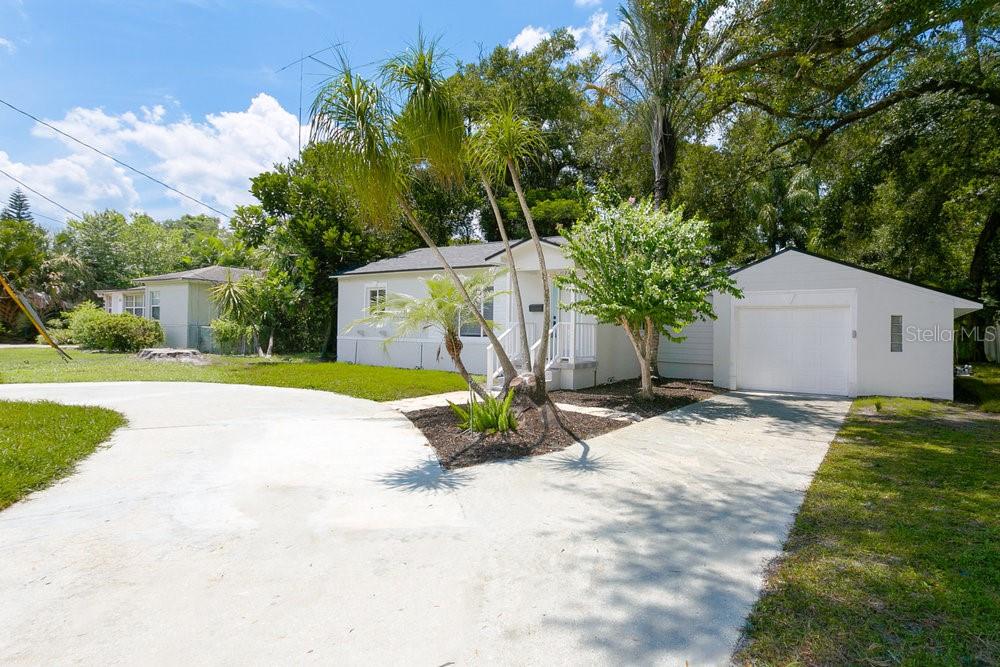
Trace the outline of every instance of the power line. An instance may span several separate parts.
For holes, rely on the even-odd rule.
[[[60,129],[1,98],[0,103],[17,112],[85,147],[142,176],[179,195],[212,211],[228,219],[232,217],[232,213],[226,213],[174,187],[151,175],[126,163],[103,151],[75,137]]]
[[[69,214],[80,221],[83,217],[47,196],[36,190],[11,174],[0,168],[0,173],[6,176],[17,183],[21,186]]]
[[[275,71],[275,75],[307,59],[313,58],[317,55],[326,51],[338,48],[344,44],[342,43],[337,43],[332,45],[331,45],[313,52],[310,54],[302,56],[298,59],[291,62],[280,68]]]

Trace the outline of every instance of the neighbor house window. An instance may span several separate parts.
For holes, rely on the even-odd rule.
[[[124,294],[124,304],[123,311],[141,317],[144,315],[144,301],[143,294]]]
[[[902,352],[903,346],[903,332],[902,315],[891,315],[890,332],[890,352]]]
[[[160,320],[160,291],[150,291],[150,317],[155,320]]]
[[[480,337],[485,335],[483,329],[475,319],[470,322],[462,322],[460,328],[460,336]],[[480,311],[486,321],[492,321],[494,314],[494,301],[492,296],[488,296],[480,305]],[[487,291],[492,292],[492,287]]]
[[[378,312],[385,304],[387,293],[387,289],[385,284],[375,284],[368,286],[367,291],[366,311],[370,314]]]

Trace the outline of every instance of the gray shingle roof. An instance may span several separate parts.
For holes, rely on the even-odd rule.
[[[436,256],[430,248],[419,248],[394,257],[376,261],[360,267],[337,274],[343,276],[393,272],[438,270],[442,268]],[[451,246],[442,246],[440,249],[445,258],[453,268],[467,268],[499,265],[504,245],[500,241]],[[544,237],[545,241],[555,245],[562,245],[566,240],[559,236]],[[512,248],[527,240],[518,240],[511,243]]]
[[[234,282],[246,275],[261,275],[260,271],[245,268],[216,266],[208,266],[200,268],[137,278],[132,282],[139,283],[173,280],[190,280],[223,283],[231,276]]]

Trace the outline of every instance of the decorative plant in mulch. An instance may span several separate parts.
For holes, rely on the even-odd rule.
[[[475,395],[470,392],[470,401],[466,409],[449,401],[450,408],[458,416],[460,428],[482,434],[505,433],[517,430],[518,420],[511,406],[514,396],[514,392],[508,391],[503,400],[487,394],[481,402],[477,401]]]

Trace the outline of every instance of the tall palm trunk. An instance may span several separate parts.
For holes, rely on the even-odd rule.
[[[472,307],[471,309],[480,325],[493,347],[505,376],[505,390],[517,373],[516,369],[490,326],[481,313],[479,307],[471,297],[461,279],[441,252],[440,249],[423,226],[417,219],[409,203],[404,199],[400,199],[399,203],[406,219],[425,243],[432,251],[463,297]]]
[[[654,176],[654,184],[653,193],[654,203],[659,207],[668,205],[673,192],[673,178],[677,160],[678,144],[677,136],[673,125],[661,105],[657,105],[653,113],[651,132],[651,142]]]
[[[505,225],[492,188],[481,171],[480,177],[495,217],[504,247],[505,253],[510,269],[510,276],[517,319],[518,331],[527,371],[531,373],[532,367],[530,356],[530,343],[528,339],[521,292],[519,285],[519,281]]]
[[[535,247],[539,264],[540,279],[542,283],[543,303],[543,330],[541,334],[539,346],[533,369],[535,380],[534,401],[540,404],[546,398],[545,376],[549,337],[548,332],[551,325],[551,296],[549,286],[549,275],[544,256],[544,251],[534,223],[532,214],[526,200],[520,179],[518,167],[512,159],[507,159],[507,166],[524,215],[529,232]]]
[[[668,206],[673,190],[673,177],[677,159],[678,141],[674,127],[662,106],[657,105],[652,122],[652,153],[654,173],[654,185],[653,192],[654,204],[659,208]],[[650,343],[649,373],[652,379],[659,380],[658,357],[661,337],[659,331],[654,331]]]

